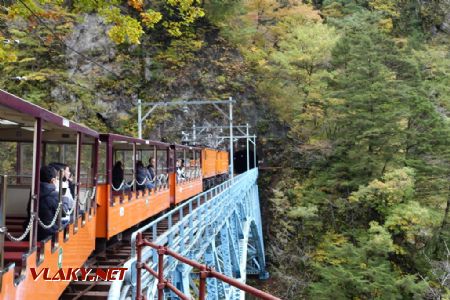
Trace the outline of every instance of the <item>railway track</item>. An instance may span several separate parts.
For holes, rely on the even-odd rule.
[[[131,247],[129,238],[125,238],[108,244],[106,250],[95,254],[87,261],[84,267],[94,269],[92,270],[123,266],[125,262],[129,260],[131,256]],[[60,298],[62,300],[78,299],[82,300],[107,299],[112,282],[104,281],[72,281],[63,293]],[[162,234],[169,229],[168,219],[164,219],[158,224],[157,233],[158,236]],[[144,238],[151,241],[153,240],[153,232],[149,230],[143,233]],[[179,214],[174,214],[172,218],[172,224],[175,225],[180,219]],[[183,210],[183,215],[187,215],[189,212],[189,206],[185,206]],[[192,209],[195,209],[199,205],[195,200],[192,204]],[[145,222],[143,222],[142,225],[148,224],[152,219],[156,219],[159,215],[158,215]],[[201,200],[200,205],[211,199],[209,198],[206,200]],[[127,236],[127,237],[131,236],[131,231]],[[138,229],[137,227],[133,231]]]

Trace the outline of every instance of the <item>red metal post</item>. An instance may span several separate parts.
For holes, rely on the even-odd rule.
[[[139,232],[137,238],[136,246],[137,250],[137,257],[136,266],[137,270],[136,289],[136,299],[139,300],[143,299],[143,298],[141,294],[141,275],[142,263],[141,252],[143,244],[142,234],[143,233]]]
[[[206,269],[206,266],[202,266],[201,268],[200,275],[200,280],[199,295],[199,299],[201,300],[205,300],[206,294],[206,278],[208,277],[208,273]]]

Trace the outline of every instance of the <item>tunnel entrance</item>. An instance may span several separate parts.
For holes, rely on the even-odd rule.
[[[240,150],[234,153],[234,173],[239,174],[247,171],[247,154],[246,150]],[[250,169],[255,167],[254,164],[254,153],[253,151],[249,151],[249,153]],[[258,156],[256,161],[258,162]]]

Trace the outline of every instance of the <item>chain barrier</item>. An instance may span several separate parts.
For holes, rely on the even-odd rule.
[[[96,192],[97,186],[94,186],[92,192],[92,194],[90,200],[94,200],[95,196],[96,196]]]
[[[115,188],[113,184],[111,186],[113,190],[117,192],[122,190],[122,189],[125,184],[125,180],[124,179],[118,188]]]
[[[85,197],[83,201],[82,202],[80,198],[80,201],[79,201],[81,205],[85,205],[87,201],[91,196],[89,195],[90,191],[88,189],[85,196]]]
[[[61,200],[58,205],[58,207],[56,211],[55,215],[52,220],[50,224],[48,225],[44,224],[38,216],[38,221],[42,228],[49,229],[54,226],[58,217],[60,209],[61,209],[62,205],[62,200]]]
[[[136,180],[137,179],[133,179],[130,184],[128,184],[125,182],[124,181],[125,186],[127,186],[129,188],[133,187]]]
[[[32,214],[26,229],[22,235],[18,237],[15,237],[8,232],[6,226],[1,228],[0,229],[0,233],[4,233],[8,239],[15,242],[19,242],[21,241],[27,236],[31,229],[33,224],[34,218],[35,217],[34,214]]]
[[[144,177],[144,179],[140,184],[138,180],[135,180],[137,185],[142,186],[148,181],[150,180],[146,177],[145,179]]]

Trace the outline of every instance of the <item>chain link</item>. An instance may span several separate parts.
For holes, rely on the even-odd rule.
[[[66,215],[67,216],[71,216],[73,212],[76,205],[76,201],[75,200],[71,208],[67,211],[64,210],[64,211]]]
[[[87,190],[86,195],[83,202],[82,200],[81,202],[81,198],[79,202],[81,205],[84,205],[89,197],[90,197],[89,194],[89,190]]]
[[[136,180],[136,184],[140,186],[142,186],[149,180],[147,177],[145,178],[144,179],[140,184],[139,181]]]
[[[96,194],[96,192],[97,186],[94,186],[92,192],[92,194],[90,200],[93,200],[95,198]]]
[[[121,191],[125,183],[125,181],[122,181],[122,182],[119,187],[120,188],[115,188],[114,185],[111,185],[113,190],[117,192],[117,191]]]
[[[61,209],[62,205],[62,201],[60,201],[54,217],[49,225],[44,224],[38,216],[38,221],[42,228],[49,229],[54,226],[58,217],[60,209]]]
[[[136,181],[134,178],[133,181],[132,180],[130,184],[128,184],[124,182],[125,185],[129,188],[133,187],[135,181]]]
[[[27,236],[31,229],[33,225],[34,217],[35,217],[34,214],[32,214],[26,229],[24,233],[21,236],[17,237],[12,236],[8,231],[7,233],[7,229],[6,227],[2,228],[2,233],[5,233],[9,240],[10,239],[12,241],[19,242],[21,241]]]

